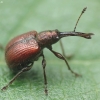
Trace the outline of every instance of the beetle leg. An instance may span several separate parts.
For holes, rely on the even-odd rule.
[[[72,55],[70,55],[66,56],[64,49],[64,47],[61,40],[59,41],[60,43],[62,53],[65,58],[70,59],[74,56]]]
[[[46,61],[43,53],[42,55],[43,59],[42,62],[43,72],[44,78],[45,90],[45,94],[48,95],[47,82],[46,72],[45,69],[46,65]]]
[[[15,75],[6,86],[5,86],[0,90],[6,90],[7,89],[9,85],[11,85],[18,76],[19,76],[25,71],[29,70],[31,67],[26,67],[24,68]]]
[[[64,60],[68,68],[71,72],[72,73],[76,76],[82,76],[78,74],[71,69],[70,66],[64,56],[63,56],[59,53],[52,50],[53,49],[48,48],[54,55],[60,59]]]

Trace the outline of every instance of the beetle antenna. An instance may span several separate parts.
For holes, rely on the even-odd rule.
[[[86,11],[87,7],[85,7],[82,11],[76,23],[74,28],[74,32],[75,32],[77,24],[78,24],[79,20],[84,12]]]

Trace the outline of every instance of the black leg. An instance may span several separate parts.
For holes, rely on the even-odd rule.
[[[15,75],[6,86],[5,86],[0,90],[6,90],[7,89],[9,85],[11,85],[18,76],[19,76],[25,71],[29,70],[31,67],[26,67],[24,68]]]
[[[45,90],[45,94],[48,95],[47,84],[47,80],[45,68],[46,66],[46,61],[44,55],[42,54],[43,59],[42,62],[43,72],[44,78]]]
[[[80,76],[80,75],[73,71],[70,67],[67,61],[60,53],[56,52],[49,48],[48,48],[55,56],[65,61],[66,64],[69,70],[76,76]]]

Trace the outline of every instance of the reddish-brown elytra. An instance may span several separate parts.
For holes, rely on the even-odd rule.
[[[45,91],[46,95],[48,94],[47,85],[47,81],[45,69],[46,65],[45,55],[44,57],[43,50],[44,48],[48,48],[54,55],[60,59],[64,60],[70,71],[77,76],[79,76],[79,74],[75,73],[70,67],[67,61],[64,56],[63,57],[60,53],[56,52],[52,49],[52,45],[59,41],[61,38],[69,36],[78,36],[83,37],[87,39],[91,39],[91,35],[93,35],[93,33],[89,33],[75,32],[76,27],[79,20],[81,16],[84,12],[87,9],[85,8],[84,8],[76,23],[74,30],[75,31],[65,32],[61,32],[57,30],[49,30],[40,32],[39,34],[35,31],[31,31],[23,34],[12,39],[7,45],[5,51],[5,56],[6,62],[8,66],[11,70],[16,71],[17,73],[6,86],[3,87],[2,90],[8,89],[6,88],[21,74],[26,71],[30,70],[35,60],[36,62],[40,56],[41,57],[43,58],[42,60],[42,64],[44,77]]]

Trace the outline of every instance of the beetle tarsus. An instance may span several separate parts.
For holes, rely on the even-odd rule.
[[[80,77],[83,76],[75,72],[71,69],[69,69],[71,72],[72,73],[77,77]]]
[[[48,92],[47,85],[45,85],[45,95],[48,96]]]
[[[3,91],[7,89],[8,87],[8,85],[4,86],[1,90]]]

